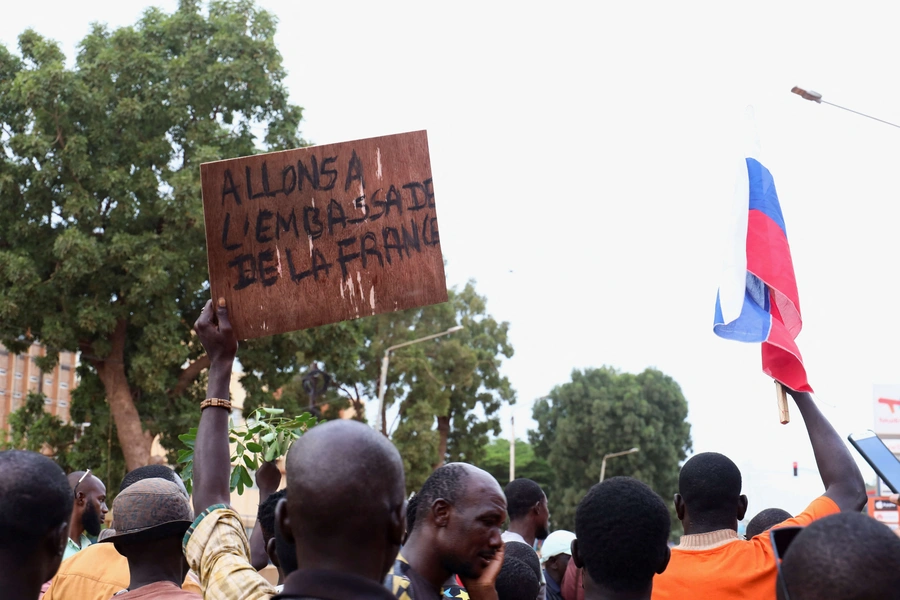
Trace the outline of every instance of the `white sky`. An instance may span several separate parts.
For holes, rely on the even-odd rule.
[[[790,426],[778,425],[772,382],[761,373],[758,347],[723,341],[712,334],[713,308],[722,257],[721,217],[735,186],[734,161],[741,147],[736,128],[747,104],[754,107],[762,145],[762,160],[774,174],[791,241],[805,324],[799,343],[822,408],[842,435],[872,427],[872,384],[900,381],[897,177],[900,131],[832,107],[807,102],[788,92],[796,84],[821,92],[826,100],[898,122],[896,62],[900,52],[896,4],[864,2],[832,8],[822,2],[554,3],[364,3],[261,0],[280,20],[277,42],[285,60],[292,101],[305,107],[304,137],[318,144],[427,128],[449,283],[475,278],[493,316],[510,322],[516,356],[503,367],[520,396],[516,407],[503,409],[505,428],[514,411],[518,434],[530,419],[532,401],[569,379],[571,369],[609,364],[633,373],[653,365],[677,379],[688,399],[695,451],[717,450],[730,456],[742,467],[753,514],[770,505],[798,512],[821,488],[806,434],[796,408]],[[77,3],[54,1],[5,5],[0,25],[0,42],[14,46],[16,35],[29,26],[61,42],[68,56],[96,19],[117,27],[135,22],[146,3],[91,0]],[[801,463],[800,478],[789,476],[794,459]],[[171,11],[177,3],[167,0],[155,3]]]

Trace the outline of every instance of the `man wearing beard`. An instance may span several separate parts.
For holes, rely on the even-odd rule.
[[[91,544],[88,535],[95,537],[99,535],[108,510],[106,502],[106,489],[104,483],[88,471],[84,472],[80,471],[71,473],[67,478],[73,491],[74,503],[69,524],[69,537],[63,559],[64,560]]]
[[[437,600],[441,598],[470,598],[474,600],[496,600],[495,582],[503,562],[503,542],[501,538],[501,528],[506,519],[506,501],[500,486],[490,474],[474,466],[462,463],[452,463],[436,469],[426,481],[416,498],[413,526],[392,570],[388,573],[385,583],[389,591],[399,600]],[[465,588],[449,585],[457,574]]]
[[[505,488],[505,492],[510,523],[508,529],[502,536],[503,542],[522,542],[533,548],[536,540],[545,540],[549,534],[549,514],[547,498],[541,487],[534,481],[524,478],[512,480]],[[546,583],[541,572],[542,581],[538,600],[544,600],[546,592]]]

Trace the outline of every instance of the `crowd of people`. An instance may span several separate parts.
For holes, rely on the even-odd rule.
[[[860,513],[867,499],[863,477],[840,437],[806,393],[791,393],[806,426],[826,492],[796,517],[776,508],[760,512],[741,537],[737,527],[749,509],[740,471],[730,459],[718,453],[699,453],[683,464],[673,505],[685,532],[677,546],[670,547],[670,513],[666,502],[650,487],[631,477],[612,477],[586,490],[576,509],[575,531],[551,531],[547,497],[537,482],[518,478],[502,488],[493,476],[470,464],[454,463],[438,467],[412,497],[407,499],[403,463],[397,450],[385,436],[359,422],[338,420],[314,427],[293,444],[285,460],[286,488],[280,492],[281,472],[268,462],[256,474],[261,496],[258,524],[248,540],[240,516],[230,507],[229,384],[238,346],[222,301],[207,304],[194,327],[210,358],[207,400],[202,405],[194,456],[193,495],[189,496],[180,478],[168,466],[144,466],[126,474],[113,504],[112,528],[100,531],[107,508],[105,486],[90,470],[66,475],[55,462],[39,454],[13,450],[0,452],[0,597],[12,600],[133,600],[204,598],[208,600],[269,599],[498,600],[837,599],[900,599],[900,540],[893,530]],[[278,569],[278,585],[273,585],[258,572],[271,563]]]

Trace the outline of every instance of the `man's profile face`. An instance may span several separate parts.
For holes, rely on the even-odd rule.
[[[450,516],[445,532],[446,540],[444,558],[444,566],[450,571],[458,574],[465,579],[475,579],[479,577],[502,546],[501,528],[506,519],[506,501],[504,493],[495,480],[487,473],[475,472],[469,475],[465,484],[466,488],[462,498],[450,509]]]
[[[84,509],[81,517],[83,529],[90,535],[96,537],[100,532],[108,510],[106,502],[106,490],[104,485],[97,477],[89,476],[78,487],[76,493],[80,499],[83,493]]]

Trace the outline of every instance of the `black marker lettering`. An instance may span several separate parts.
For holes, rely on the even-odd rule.
[[[225,197],[229,194],[233,195],[236,204],[241,206],[241,200],[232,176],[230,169],[225,169],[223,176],[222,199],[222,204],[224,207],[225,201]]]
[[[434,246],[439,244],[439,236],[436,219],[427,214],[426,215],[423,223],[422,238],[426,246]],[[429,241],[429,231],[431,238]],[[428,224],[430,219],[430,225]]]
[[[362,209],[363,215],[360,217],[348,220],[348,223],[353,224],[357,224],[363,222],[367,219],[368,213],[368,208],[365,202],[365,196],[360,196],[354,200],[354,205],[356,209]]]
[[[275,192],[271,192],[270,189],[269,179],[267,166],[267,162],[263,160],[262,167],[262,180],[263,192],[266,197],[273,197],[277,195],[277,191]]]
[[[391,254],[390,250],[395,250],[402,261],[403,256],[403,252],[405,249],[409,257],[409,251],[405,244],[401,243],[400,235],[397,229],[393,227],[384,227],[382,231],[382,235],[385,254],[388,264],[392,264]],[[392,238],[392,242],[389,238]]]
[[[318,207],[304,207],[304,230],[310,238],[314,240],[320,237],[323,233],[324,228],[320,218],[320,212]],[[309,218],[312,214],[312,219]]]
[[[408,209],[412,211],[416,211],[427,207],[427,197],[419,198],[419,191],[421,190],[424,196],[426,196],[425,188],[421,183],[413,182],[403,186],[403,189],[407,189],[410,190],[412,198],[412,204],[408,205]]]
[[[363,189],[365,188],[362,163],[354,148],[348,164],[347,175],[345,181],[345,192],[349,190],[350,186],[353,181],[358,181]]]
[[[392,205],[396,207],[402,216],[403,209],[400,192],[396,189],[394,185],[391,185],[386,195],[385,206],[386,204],[385,213],[386,215],[390,215],[390,210]]]
[[[421,253],[420,241],[417,224],[415,220],[411,219],[410,221],[412,232],[412,234],[409,233],[405,226],[401,226],[401,230],[403,239],[403,244],[407,251],[407,257],[409,257],[411,248]]]
[[[297,173],[295,169],[292,165],[289,165],[282,170],[282,192],[286,195],[290,194],[295,188],[297,184]],[[287,185],[288,178],[288,174],[290,174],[290,186]]]
[[[278,270],[276,266],[266,266],[266,263],[271,263],[275,261],[273,250],[269,249],[259,253],[258,258],[259,265],[258,270],[261,282],[265,288],[275,284],[278,279]]]
[[[322,191],[328,191],[332,190],[338,177],[338,173],[336,169],[326,169],[327,166],[336,162],[337,157],[325,157],[321,166],[321,175],[330,177],[329,183],[321,186]]]
[[[254,194],[252,190],[251,171],[250,166],[245,166],[245,181],[247,190],[247,194],[248,198],[252,200],[265,196],[264,192]]]
[[[267,221],[271,220],[274,216],[272,212],[267,210],[260,210],[257,216],[255,234],[256,240],[260,243],[265,243],[270,241],[273,239],[271,235],[263,235],[267,232],[271,230],[271,226],[266,224]],[[260,277],[264,274],[260,273]]]
[[[290,212],[290,216],[286,218],[279,212],[276,213],[276,224],[275,235],[276,239],[280,239],[280,234],[282,230],[287,234],[293,227],[294,234],[296,238],[299,238],[299,234],[296,214],[293,207]]]
[[[245,288],[257,281],[256,274],[256,262],[254,258],[251,254],[244,254],[237,257],[228,263],[228,267],[237,267],[238,280],[233,289],[237,291]]]
[[[297,191],[303,191],[303,180],[304,178],[308,180],[314,190],[319,190],[319,172],[316,158],[313,154],[310,158],[311,169],[308,170],[301,160],[298,160],[297,165]]]
[[[314,248],[312,255],[312,270],[315,281],[318,281],[319,277],[318,272],[324,269],[326,277],[328,275],[332,266],[326,259],[322,252],[318,248]]]
[[[343,209],[339,203],[332,198],[329,203],[327,209],[327,213],[328,231],[331,236],[335,232],[333,231],[335,223],[341,223],[342,228],[346,228],[346,222],[347,220]]]
[[[357,252],[348,254],[344,254],[344,248],[355,245],[357,240],[356,236],[352,236],[338,241],[338,261],[340,264],[343,278],[346,279],[348,275],[346,264],[351,261],[360,258],[360,253]]]
[[[376,207],[382,209],[376,214],[372,214],[370,213],[368,217],[370,221],[374,221],[380,218],[384,213],[385,202],[381,200],[378,200],[378,195],[383,190],[379,187],[372,195],[372,205]]]
[[[311,270],[307,270],[300,273],[297,273],[293,260],[291,249],[287,247],[286,252],[286,258],[289,267],[291,279],[293,282],[298,283],[307,277],[311,275]]]
[[[428,178],[423,182],[423,186],[425,190],[426,200],[428,208],[435,208],[435,198],[433,188],[433,178]]]
[[[360,240],[361,260],[363,269],[367,269],[368,257],[369,255],[376,256],[381,267],[383,267],[384,263],[381,252],[377,250],[377,242],[375,233],[370,231],[364,234],[364,235]],[[371,241],[371,247],[368,247],[366,241]]]
[[[227,251],[232,251],[237,249],[241,247],[243,243],[228,244],[228,235],[230,227],[230,213],[226,212],[224,220],[222,235],[222,244],[223,248]]]

